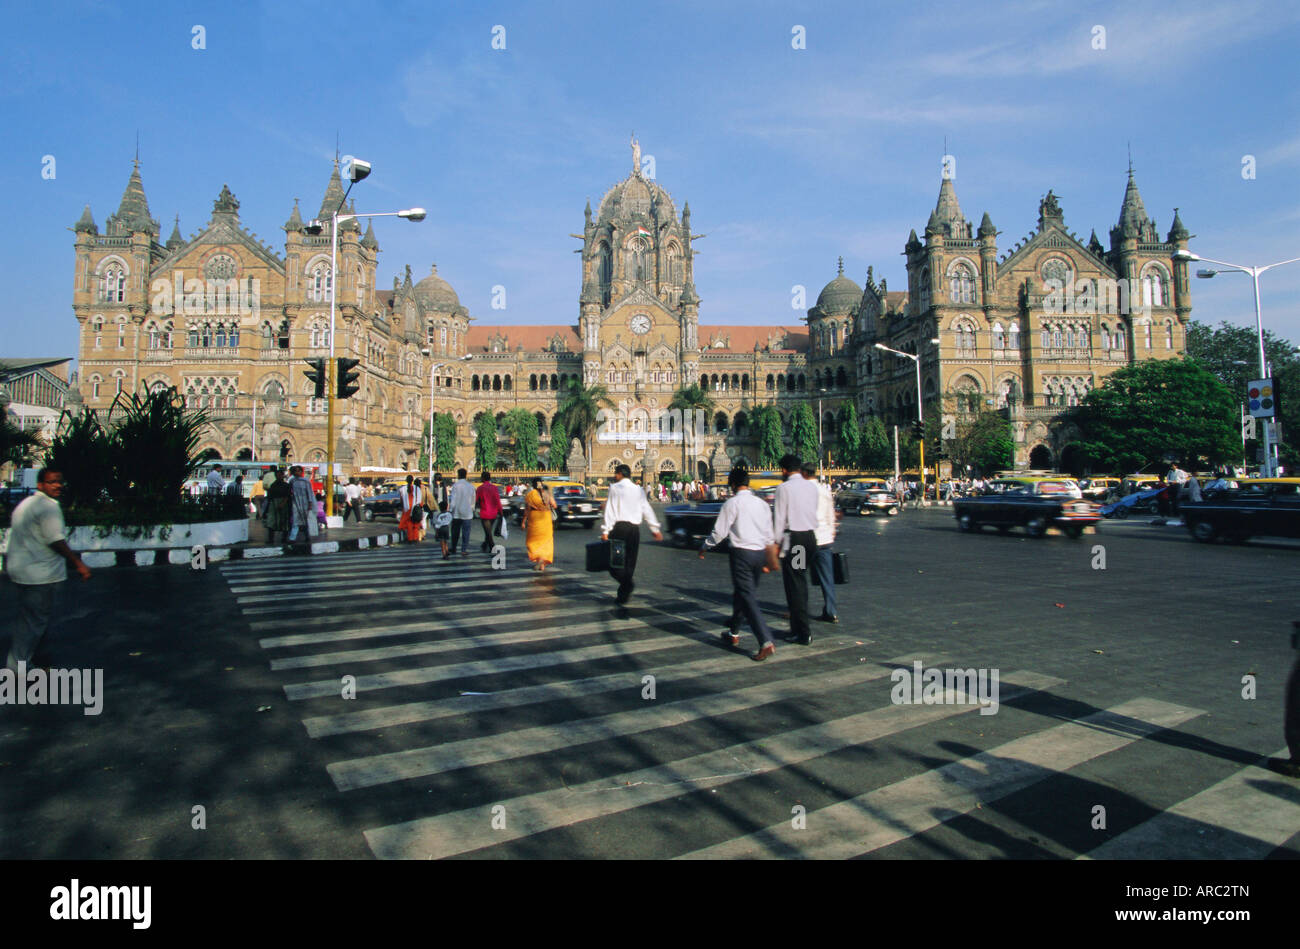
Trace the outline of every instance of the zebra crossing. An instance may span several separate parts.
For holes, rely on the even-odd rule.
[[[867,856],[1067,778],[1079,781],[1098,763],[1129,754],[1207,714],[1202,710],[1143,696],[1069,717],[1053,710],[1065,681],[1024,668],[1002,672],[997,744],[954,751],[942,740],[967,723],[995,726],[960,688],[940,704],[896,704],[890,696],[896,670],[953,662],[956,654],[889,655],[847,617],[841,627],[821,627],[811,647],[786,646],[760,666],[717,641],[730,611],[729,595],[716,589],[689,597],[673,589],[642,588],[631,606],[616,610],[608,577],[568,571],[492,570],[485,557],[443,559],[427,546],[317,560],[222,564],[221,572],[309,738],[326,751],[328,777],[349,802],[365,802],[367,845],[378,858],[423,859],[463,856],[545,856],[556,845],[575,855],[602,856],[613,845],[680,859],[839,858]],[[1276,777],[1249,765],[1154,815],[1071,853],[1085,859],[1265,856],[1300,827],[1300,795],[1277,792]],[[838,764],[834,794],[827,795],[810,776]],[[764,607],[779,613],[780,583],[763,587]],[[926,748],[925,761],[897,763],[902,748]]]

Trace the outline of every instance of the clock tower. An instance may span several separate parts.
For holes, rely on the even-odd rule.
[[[633,165],[630,174],[607,191],[594,214],[588,202],[582,239],[582,288],[579,300],[579,334],[582,341],[584,383],[605,385],[617,407],[617,423],[626,434],[636,435],[640,416],[654,417],[668,406],[674,392],[698,367],[698,297],[694,290],[689,204],[679,214],[671,196],[641,166],[639,145],[632,139]],[[628,463],[635,467],[650,444],[637,449],[628,438]]]

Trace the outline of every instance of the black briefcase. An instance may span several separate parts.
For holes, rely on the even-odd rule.
[[[601,572],[613,569],[622,569],[626,563],[626,546],[624,541],[618,540],[609,541],[595,541],[586,545],[586,571],[591,572]]]
[[[849,583],[849,570],[846,552],[836,551],[832,553],[833,582],[838,585]]]

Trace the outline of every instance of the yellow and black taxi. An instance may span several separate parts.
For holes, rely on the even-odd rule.
[[[1207,543],[1223,540],[1232,543],[1242,543],[1254,536],[1267,536],[1300,538],[1300,478],[1287,477],[1241,480],[1236,488],[1211,493],[1199,502],[1181,502],[1179,512],[1193,539]]]
[[[543,483],[547,488],[556,504],[556,525],[567,524],[578,525],[590,530],[602,517],[602,505],[581,482],[555,479],[543,479]],[[520,517],[522,518],[523,505],[520,504]]]
[[[1096,524],[1101,520],[1096,504],[1082,498],[1079,486],[1073,479],[1061,477],[1026,476],[1015,478],[998,478],[988,484],[984,495],[954,500],[954,514],[959,529],[968,532],[978,531],[982,526],[989,525],[1004,533],[1017,526],[1023,526],[1030,536],[1041,537],[1052,527],[1059,528],[1069,537],[1079,537],[1085,528]]]
[[[1078,481],[1079,486],[1085,499],[1101,503],[1106,501],[1113,495],[1118,495],[1122,482],[1118,477],[1106,475],[1099,475],[1082,479]]]

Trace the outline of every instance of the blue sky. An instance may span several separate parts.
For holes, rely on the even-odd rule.
[[[791,287],[806,285],[810,304],[843,255],[847,274],[861,284],[869,264],[896,289],[905,286],[901,252],[910,227],[922,230],[937,195],[946,137],[963,211],[975,222],[988,210],[1007,249],[1035,226],[1039,198],[1054,188],[1070,228],[1085,240],[1093,227],[1105,243],[1123,197],[1129,142],[1144,203],[1164,235],[1178,206],[1197,253],[1248,265],[1300,257],[1300,6],[1285,2],[1027,3],[378,3],[372,7],[329,3],[70,3],[11,6],[0,42],[0,109],[13,163],[4,204],[10,211],[0,262],[9,300],[0,315],[0,356],[76,355],[76,325],[71,313],[73,224],[89,202],[100,229],[121,198],[139,135],[142,173],[151,209],[167,236],[176,213],[187,238],[205,224],[223,182],[239,197],[243,223],[278,250],[295,196],[307,215],[318,209],[336,149],[372,161],[374,173],[352,192],[361,212],[423,205],[431,213],[423,224],[378,218],[381,288],[409,263],[417,280],[435,263],[480,324],[576,322],[582,210],[630,171],[632,130],[677,204],[689,200],[697,241],[696,280],[704,323],[794,324]],[[1228,275],[1193,282],[1194,319],[1254,324],[1249,277]],[[1264,325],[1300,343],[1300,263],[1263,276]],[[490,308],[493,285],[506,287],[506,310]],[[207,49],[192,49],[193,26],[204,26]],[[41,178],[45,155],[56,157],[56,178]],[[806,49],[792,49],[793,27],[805,28]],[[496,25],[505,27],[505,50],[491,48]],[[1097,25],[1105,27],[1106,49],[1092,49]],[[1255,156],[1255,178],[1242,178],[1246,155]]]

